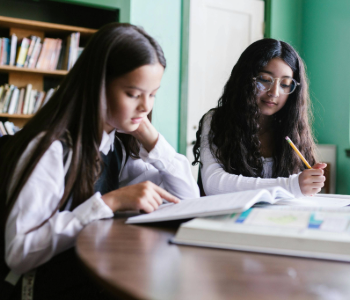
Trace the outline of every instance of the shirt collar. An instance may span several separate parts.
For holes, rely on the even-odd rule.
[[[103,130],[103,134],[101,142],[99,149],[104,155],[107,155],[110,150],[113,151],[115,151],[114,150],[115,130],[112,130],[109,134],[104,131]]]

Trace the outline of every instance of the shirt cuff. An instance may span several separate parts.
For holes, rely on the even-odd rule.
[[[174,149],[165,139],[160,133],[158,139],[158,140],[154,148],[149,152],[141,145],[140,152],[139,154],[141,158],[145,163],[149,163],[159,170],[167,170],[171,169],[171,163],[176,153]]]
[[[293,194],[296,198],[303,197],[305,197],[304,196],[301,191],[299,183],[299,176],[301,173],[290,176],[292,177],[291,178],[291,189]]]
[[[83,203],[74,209],[73,212],[80,221],[84,226],[95,220],[114,217],[113,216],[113,212],[104,202],[101,198],[101,196],[100,192],[96,192],[95,194]]]

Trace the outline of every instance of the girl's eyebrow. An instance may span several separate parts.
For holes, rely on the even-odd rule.
[[[136,86],[123,86],[126,88],[134,89],[138,90],[142,92],[146,92],[146,91]],[[160,87],[161,86],[157,87],[157,88],[152,91],[154,91],[158,90]]]
[[[269,71],[265,70],[261,70],[260,72],[267,73],[271,75],[273,75],[273,73]],[[291,78],[291,79],[294,77],[288,76],[282,76],[282,78]]]

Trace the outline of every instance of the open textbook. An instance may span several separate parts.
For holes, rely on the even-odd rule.
[[[171,242],[178,244],[237,250],[314,258],[350,261],[350,208],[323,208],[276,206],[268,206],[261,208],[251,208],[244,212],[212,217],[198,218],[182,224]]]
[[[130,224],[156,222],[192,218],[196,217],[213,216],[245,211],[257,203],[263,202],[263,203],[300,206],[323,207],[343,207],[350,204],[350,196],[340,195],[335,195],[319,196],[296,198],[290,193],[281,187],[276,187],[269,189],[261,189],[209,196],[194,199],[184,200],[177,204],[170,203],[161,205],[157,210],[151,213],[128,218],[126,223]]]

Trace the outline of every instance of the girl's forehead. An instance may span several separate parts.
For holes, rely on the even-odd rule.
[[[293,71],[289,65],[283,60],[280,58],[273,58],[259,71],[261,72],[268,73],[268,74],[279,77],[293,77]]]

